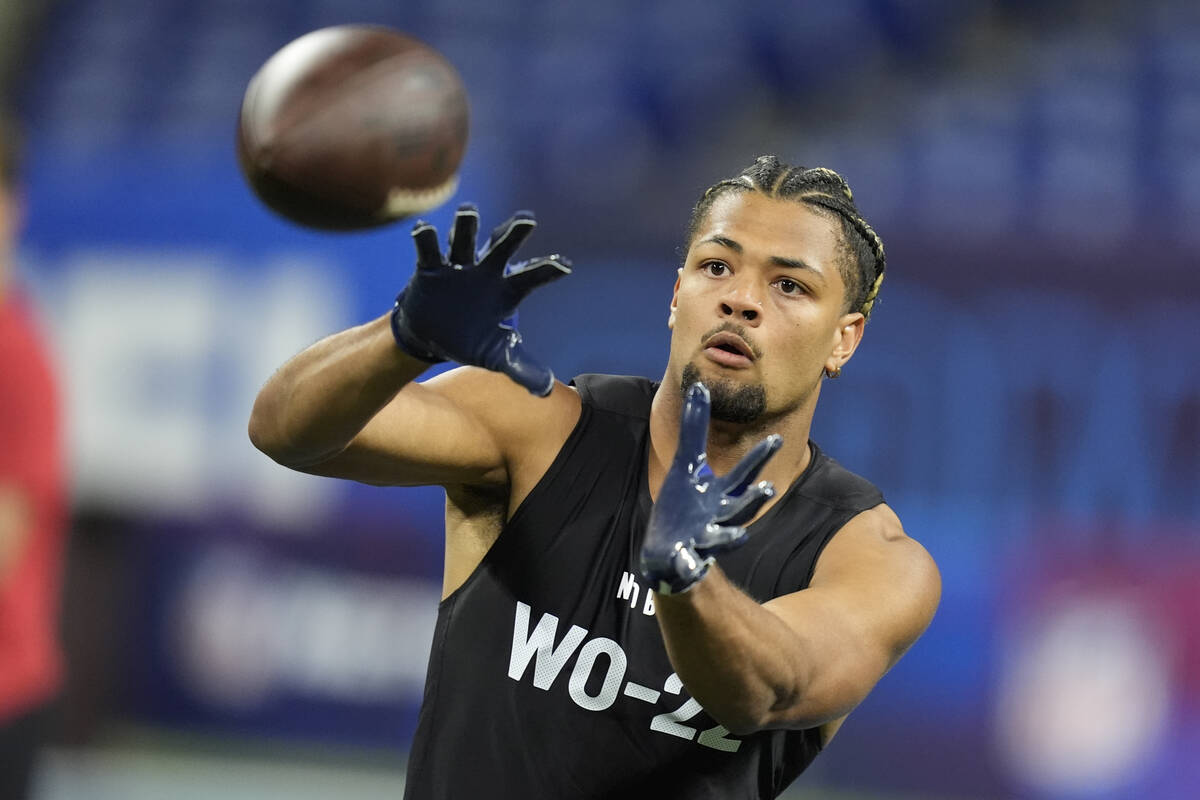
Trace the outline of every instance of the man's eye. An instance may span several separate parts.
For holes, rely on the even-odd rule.
[[[717,277],[724,275],[728,269],[726,265],[720,262],[711,261],[703,264],[701,268],[712,276]]]
[[[778,289],[785,294],[801,294],[803,291],[803,287],[795,281],[788,279],[782,279],[777,282]]]

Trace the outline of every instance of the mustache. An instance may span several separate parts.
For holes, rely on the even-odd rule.
[[[736,335],[746,342],[755,358],[758,359],[762,358],[762,352],[743,326],[729,321],[725,321],[704,334],[701,339],[702,344],[712,337],[719,333],[726,332],[730,332]]]

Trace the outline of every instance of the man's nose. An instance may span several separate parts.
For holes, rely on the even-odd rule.
[[[733,317],[743,322],[757,324],[761,317],[762,302],[743,287],[734,287],[721,299],[720,309],[723,316]]]

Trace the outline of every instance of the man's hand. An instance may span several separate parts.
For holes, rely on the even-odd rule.
[[[641,552],[640,565],[642,574],[660,594],[676,594],[687,590],[705,575],[716,553],[736,547],[748,535],[745,526],[774,494],[774,487],[766,481],[750,486],[765,464],[782,444],[782,436],[772,434],[756,445],[726,476],[716,477],[707,464],[706,445],[710,414],[710,395],[703,383],[696,383],[689,390],[681,420],[679,446],[651,513]]]
[[[417,268],[410,282],[398,296],[391,317],[392,332],[400,348],[414,357],[433,363],[450,360],[504,373],[535,395],[549,395],[554,383],[553,373],[528,355],[516,326],[516,305],[533,289],[571,272],[569,262],[556,254],[509,265],[508,261],[537,224],[530,212],[519,212],[494,230],[478,256],[475,247],[480,215],[472,205],[461,205],[456,214],[446,257],[441,253],[434,227],[419,221],[412,232],[417,252]]]

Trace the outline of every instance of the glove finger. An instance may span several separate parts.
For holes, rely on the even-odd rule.
[[[711,562],[705,555],[692,546],[683,546],[675,553],[672,559],[672,565],[677,576],[683,581],[689,583],[693,582],[704,573]]]
[[[554,384],[554,377],[552,371],[542,365],[528,354],[519,334],[514,330],[509,334],[507,343],[504,349],[504,360],[500,368],[510,378],[536,396],[544,397],[550,394]]]
[[[506,284],[517,300],[524,297],[533,289],[571,273],[570,261],[556,254],[511,265],[506,273]]]
[[[759,442],[724,476],[720,480],[723,494],[734,496],[740,495],[755,481],[758,475],[767,462],[782,445],[782,437],[777,434],[772,434]]]
[[[705,454],[710,414],[710,393],[702,382],[696,382],[688,390],[680,424],[679,448],[676,454],[676,459],[685,459],[689,461],[702,461]]]
[[[719,525],[710,523],[706,528],[702,536],[697,539],[693,546],[698,555],[705,558],[736,548],[748,537],[747,528],[735,525]]]
[[[413,227],[412,235],[417,253],[417,267],[419,271],[431,271],[436,270],[442,266],[442,258],[435,228],[427,222],[419,221]]]
[[[713,521],[728,525],[744,525],[753,519],[763,505],[775,495],[774,485],[767,481],[763,481],[747,490],[740,496],[733,498],[726,497],[721,500],[718,511]]]
[[[479,225],[479,214],[477,208],[472,204],[464,203],[457,209],[449,237],[449,263],[464,266],[473,266],[475,262],[475,247]]]
[[[665,594],[672,594],[686,590],[704,575],[713,560],[700,555],[690,546],[684,546],[668,554],[660,554],[656,557],[647,555],[644,550],[639,563],[639,571],[655,590]]]
[[[531,211],[518,211],[515,215],[493,230],[479,258],[480,263],[486,261],[501,270],[537,225]]]

